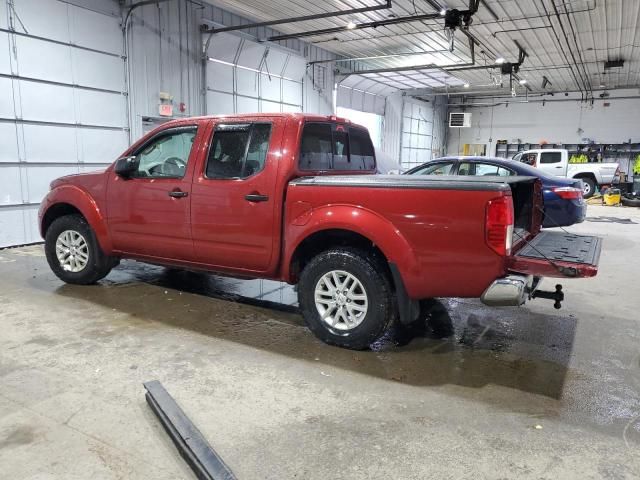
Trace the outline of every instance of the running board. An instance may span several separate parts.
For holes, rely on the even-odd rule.
[[[236,480],[235,476],[224,462],[212,448],[197,428],[189,419],[159,381],[155,380],[142,384],[147,391],[145,396],[149,405],[160,421],[177,448],[180,454],[189,465],[199,480]]]

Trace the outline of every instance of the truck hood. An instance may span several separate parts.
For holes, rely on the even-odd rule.
[[[102,183],[102,182],[106,176],[106,170],[98,170],[79,174],[72,174],[57,178],[50,183],[50,189],[52,190],[60,186],[67,185],[75,185],[89,188],[97,183],[96,182]]]
[[[80,174],[69,175],[53,180],[50,185],[50,189],[53,190],[60,187],[69,186],[75,186],[87,192],[91,192],[91,196],[96,200],[100,200],[104,198],[109,169],[106,170],[89,172]]]

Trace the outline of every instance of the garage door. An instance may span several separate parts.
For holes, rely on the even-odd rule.
[[[0,139],[0,247],[40,241],[37,225],[37,211],[39,203],[48,190],[50,181],[62,175],[87,171],[105,167],[128,145],[128,137],[122,37],[118,18],[71,5],[57,0],[19,0],[11,10],[3,0],[0,6]]]
[[[212,36],[209,44],[206,76],[207,93],[206,97],[207,113],[212,114],[267,112],[303,112],[303,79],[306,67],[306,60],[300,56],[280,48],[251,41],[243,36],[221,33]]]
[[[432,153],[434,114],[433,108],[427,102],[413,103],[409,101],[405,101],[403,106],[401,156],[401,165],[403,169],[409,169],[432,159]]]

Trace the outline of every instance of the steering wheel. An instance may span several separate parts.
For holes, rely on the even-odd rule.
[[[160,170],[163,175],[177,176],[181,176],[184,174],[186,167],[186,163],[181,159],[177,157],[170,157],[163,162],[160,166]]]

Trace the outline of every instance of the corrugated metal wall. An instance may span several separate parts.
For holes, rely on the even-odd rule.
[[[400,167],[404,170],[438,157],[444,155],[447,138],[447,104],[446,97],[432,97],[425,101],[404,97],[401,92],[397,92],[387,97],[384,121],[383,151],[400,162]]]
[[[139,138],[144,132],[143,117],[159,118],[160,92],[166,92],[173,96],[174,113],[175,117],[199,115],[204,113],[202,101],[201,35],[199,29],[200,22],[204,9],[195,3],[181,0],[148,5],[135,9],[128,23],[127,40],[128,62],[130,92],[132,140]],[[186,110],[180,113],[179,106],[183,102]]]
[[[303,80],[305,75],[306,59],[295,52],[276,45],[271,45],[257,42],[247,35],[219,33],[204,41],[208,52],[206,67],[206,91],[205,107],[208,114],[248,113],[257,112],[303,112]]]
[[[448,125],[448,100],[446,96],[436,96],[432,98],[434,111],[433,124],[432,158],[435,158],[443,156],[447,154],[447,145],[449,128]]]
[[[403,98],[400,92],[397,92],[386,97],[386,101],[382,143],[382,150],[386,155],[390,157],[399,165],[400,159],[400,147],[402,127],[402,120]]]
[[[174,116],[189,116],[205,113],[201,50],[204,36],[200,32],[200,26],[203,22],[230,26],[249,23],[249,20],[212,5],[203,5],[185,0],[176,0],[141,7],[135,10],[129,22],[127,40],[129,60],[129,81],[132,108],[130,114],[133,140],[140,137],[144,131],[142,119],[146,117],[157,118],[161,91],[173,95]],[[307,69],[304,75],[302,105],[304,112],[333,114],[332,91],[335,79],[331,68]],[[295,53],[309,61],[337,58],[334,54],[294,39],[276,43]],[[253,28],[242,31],[238,36],[260,38],[280,33],[268,28]],[[214,40],[208,54],[215,59],[228,53],[223,51],[218,54],[215,48],[223,48],[223,44]],[[186,108],[182,113],[176,108],[183,102]]]

